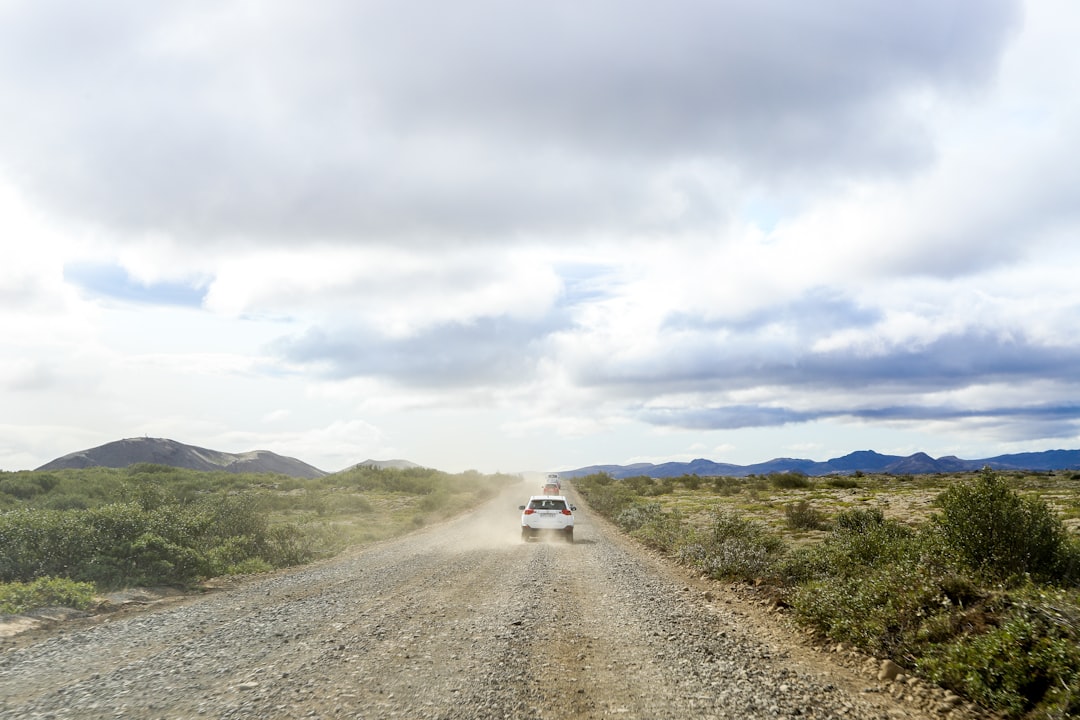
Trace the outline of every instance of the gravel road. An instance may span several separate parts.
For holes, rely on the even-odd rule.
[[[817,653],[724,585],[708,585],[636,547],[582,507],[577,514],[576,543],[520,541],[517,508],[530,492],[522,485],[467,516],[319,564],[243,582],[230,589],[149,608],[72,621],[9,642],[0,656],[0,718],[652,718],[909,718],[944,717],[949,706],[902,683],[882,683],[836,653]],[[964,716],[960,706],[947,715]]]

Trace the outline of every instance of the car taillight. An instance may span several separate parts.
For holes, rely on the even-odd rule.
[[[570,515],[572,514],[571,510],[567,509],[564,509],[560,512],[565,515]]]
[[[524,513],[525,515],[532,514],[536,511],[535,510],[531,508],[529,508],[524,511]]]

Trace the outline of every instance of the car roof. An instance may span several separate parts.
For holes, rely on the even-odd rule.
[[[566,496],[560,495],[534,495],[529,498],[530,502],[534,500],[566,500]]]

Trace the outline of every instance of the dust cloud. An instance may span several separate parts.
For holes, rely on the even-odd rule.
[[[496,497],[462,519],[456,529],[458,548],[464,550],[488,549],[493,550],[521,546],[521,506],[526,504],[530,496],[541,494],[543,483],[543,475],[530,474],[523,477],[521,483],[512,484],[506,488]],[[569,492],[564,485],[564,492]]]

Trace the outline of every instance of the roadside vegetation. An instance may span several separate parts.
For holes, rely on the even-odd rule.
[[[635,538],[710,577],[755,583],[825,640],[845,642],[939,684],[1003,716],[1028,720],[1080,717],[1080,473],[1028,473],[983,471],[979,473],[921,476],[854,476],[811,478],[795,473],[740,478],[686,476],[674,479],[629,478],[620,481],[601,473],[573,480],[588,504]]]
[[[474,471],[453,475],[423,468],[401,470],[360,467],[316,479],[297,479],[280,475],[193,471],[144,463],[124,469],[92,468],[79,470],[0,472],[0,613],[20,613],[51,605],[85,608],[94,604],[96,593],[134,586],[194,587],[212,577],[270,571],[333,556],[348,547],[398,535],[473,506],[519,478],[507,475],[482,475]]]

